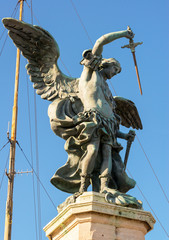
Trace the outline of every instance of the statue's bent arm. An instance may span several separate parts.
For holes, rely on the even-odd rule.
[[[109,33],[102,36],[96,41],[92,50],[92,54],[94,55],[101,56],[103,50],[103,46],[119,38],[125,37],[128,38],[132,38],[132,34],[133,35],[131,31],[129,33],[129,30],[123,30],[125,31],[113,32]],[[83,71],[81,75],[81,79],[86,79],[86,81],[89,81],[91,79],[92,71],[93,73],[92,69],[85,66],[84,67]]]
[[[133,36],[134,36],[132,32],[128,30],[123,30],[125,31],[113,32],[109,33],[102,36],[96,41],[92,50],[92,53],[95,55],[99,56],[101,55],[103,50],[103,46],[119,38],[125,37],[128,38],[133,38]]]

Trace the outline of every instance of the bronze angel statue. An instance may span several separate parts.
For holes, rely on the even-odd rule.
[[[106,81],[122,71],[120,64],[116,59],[112,58],[106,59],[102,58],[103,46],[117,39],[124,37],[130,39],[134,37],[133,33],[130,29],[122,31],[105,34],[96,41],[92,49],[86,50],[82,53],[83,58],[81,62],[83,69],[81,76],[78,78],[71,78],[63,74],[57,65],[57,61],[60,54],[58,45],[51,35],[45,30],[40,27],[31,25],[11,18],[4,18],[3,23],[9,31],[9,35],[12,39],[14,43],[21,51],[23,55],[28,61],[26,68],[35,89],[38,95],[42,98],[52,102],[49,106],[48,112],[51,128],[55,134],[65,140],[65,149],[69,155],[66,164],[57,170],[51,180],[52,184],[59,189],[66,192],[83,194],[91,183],[93,191],[107,194],[110,193],[114,196],[118,193],[125,193],[135,186],[135,181],[127,176],[124,164],[119,154],[123,147],[117,142],[117,138],[122,138],[128,140],[134,140],[134,134],[130,132],[126,134],[121,132],[119,128],[120,124],[128,128],[142,129],[142,124],[135,104],[130,100],[119,97],[113,97]],[[117,203],[117,198],[113,197],[110,201]],[[129,199],[131,195],[126,195]]]

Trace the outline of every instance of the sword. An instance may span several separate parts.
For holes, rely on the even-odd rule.
[[[135,47],[137,47],[137,46],[142,44],[144,42],[140,42],[134,43],[133,39],[131,39],[130,38],[129,43],[130,44],[122,46],[121,48],[130,48],[132,53],[135,67],[137,78],[138,82],[141,95],[142,95],[142,89],[139,75],[137,63],[135,53]],[[131,30],[131,29],[128,25],[127,30]]]
[[[134,142],[135,135],[135,131],[131,130],[130,129],[129,134],[133,135],[132,136],[131,138],[130,136],[127,142],[127,146],[125,155],[124,160],[124,171],[126,168],[127,163],[130,150],[133,140]]]

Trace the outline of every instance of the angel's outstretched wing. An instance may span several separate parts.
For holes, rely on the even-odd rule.
[[[30,76],[31,81],[34,83],[33,86],[37,90],[37,94],[41,95],[41,98],[46,99],[52,101],[58,97],[60,98],[64,98],[68,96],[77,96],[78,90],[78,79],[69,77],[63,74],[60,70],[57,65],[57,61],[59,57],[59,48],[56,42],[50,34],[45,30],[37,26],[33,26],[18,20],[10,18],[4,18],[3,21],[4,26],[9,30],[9,35],[12,39],[14,43],[21,51],[23,55],[29,62],[26,67]]]
[[[127,99],[120,97],[113,97],[115,101],[116,105],[115,111],[121,118],[121,124],[126,127],[128,128],[131,127],[135,129],[142,129],[142,123],[139,114],[135,105],[133,102]]]

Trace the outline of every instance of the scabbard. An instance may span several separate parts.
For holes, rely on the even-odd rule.
[[[129,155],[130,150],[132,143],[132,141],[130,140],[128,140],[127,145],[125,156],[124,161],[124,169],[125,171],[126,167]]]

